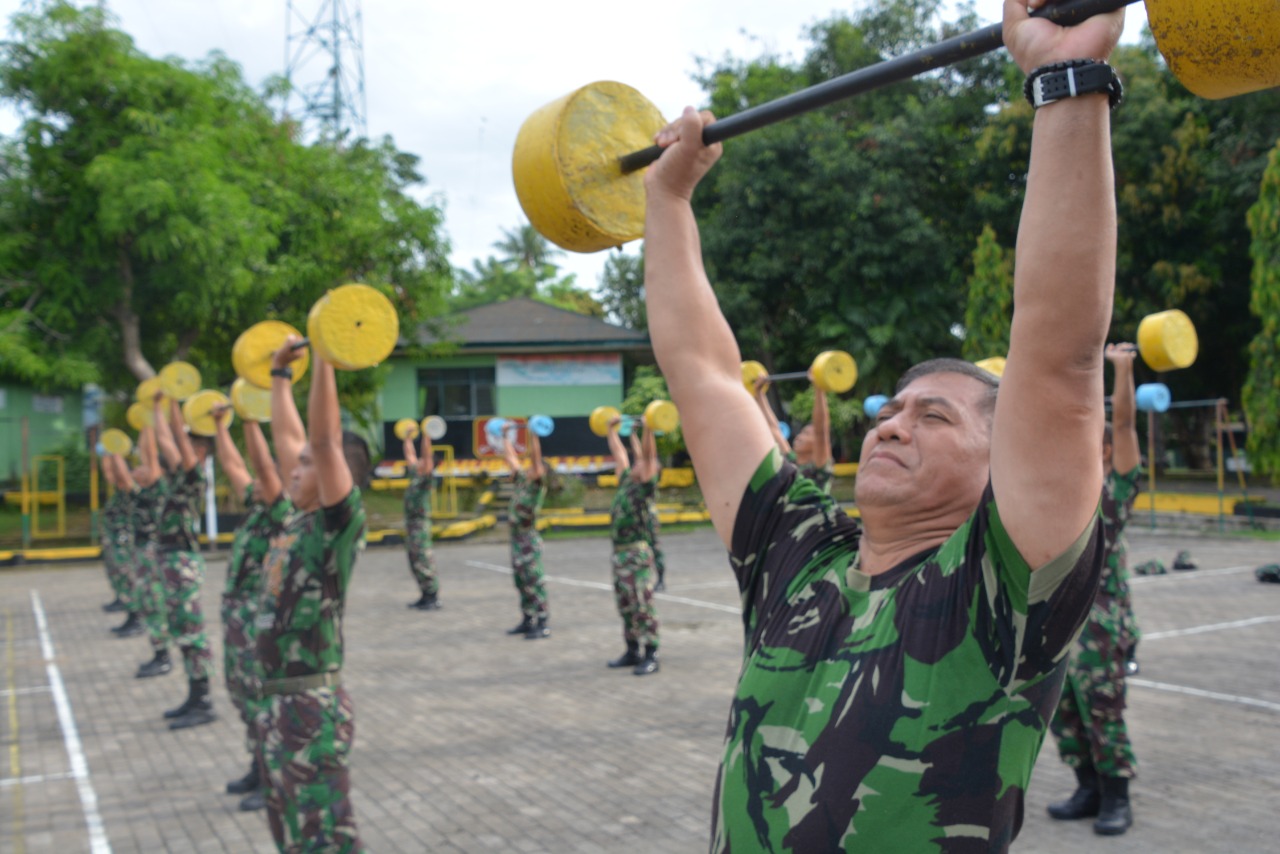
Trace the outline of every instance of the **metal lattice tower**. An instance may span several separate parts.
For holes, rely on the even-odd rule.
[[[349,136],[363,137],[367,135],[362,36],[362,17],[359,0],[286,0],[285,77],[290,87],[283,109],[286,116],[291,114],[291,106],[300,105],[298,118],[325,139],[336,141]],[[301,6],[315,13],[309,19]]]

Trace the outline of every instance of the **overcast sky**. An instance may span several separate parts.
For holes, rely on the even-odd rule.
[[[691,79],[696,58],[754,58],[766,52],[797,58],[804,54],[804,31],[813,23],[862,5],[831,0],[789,0],[783,3],[733,0],[649,0],[643,3],[613,3],[596,0],[499,0],[428,3],[409,0],[334,0],[362,11],[368,131],[375,138],[390,133],[399,149],[419,155],[429,191],[443,199],[454,266],[470,268],[472,260],[492,254],[491,244],[524,220],[510,180],[510,157],[519,126],[532,111],[590,81],[614,79],[639,89],[669,117],[688,104],[701,104],[701,91]],[[174,55],[194,60],[218,49],[240,64],[254,86],[285,67],[286,0],[108,0],[107,5],[142,51],[155,56]],[[564,256],[560,266],[578,274],[579,284],[594,288],[606,254]],[[331,0],[293,0],[295,23],[312,20]],[[1125,40],[1135,40],[1146,17],[1139,3],[1130,7]],[[999,20],[1001,0],[976,0],[976,10],[987,24]],[[6,22],[24,4],[18,0],[0,0],[0,12]],[[324,72],[318,61],[302,70],[302,83]],[[0,130],[10,133],[16,123],[11,114],[0,115]]]

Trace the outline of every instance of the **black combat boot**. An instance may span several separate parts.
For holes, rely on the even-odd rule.
[[[265,808],[265,790],[259,787],[258,789],[246,795],[239,803],[239,811],[257,811]]]
[[[163,675],[171,671],[172,667],[168,651],[163,649],[155,652],[153,659],[139,666],[138,670],[136,674],[136,678],[146,678]]]
[[[525,635],[533,628],[534,624],[532,618],[525,616],[519,624],[507,631],[507,635]]]
[[[1097,774],[1092,765],[1074,769],[1078,782],[1078,788],[1070,797],[1062,801],[1049,804],[1047,808],[1048,813],[1052,818],[1060,820],[1074,820],[1098,815],[1101,799]]]
[[[174,730],[192,727],[213,722],[216,718],[209,695],[209,678],[204,678],[190,681],[192,696],[187,710],[182,716],[172,719],[169,724],[169,729]]]
[[[619,657],[606,663],[609,668],[616,668],[633,667],[641,662],[641,658],[639,654],[639,647],[637,641],[628,640],[626,643],[626,651]]]
[[[423,604],[427,599],[427,594],[422,593],[419,598],[419,599],[412,603],[408,603],[407,607],[411,609],[416,609],[421,608]]]
[[[163,719],[170,720],[181,717],[189,712],[196,695],[196,680],[189,680],[189,687],[188,694],[183,703],[176,707],[163,712]]]
[[[118,596],[111,602],[101,606],[103,611],[110,613],[122,611],[127,607],[123,601]]]
[[[140,634],[144,631],[144,627],[136,612],[130,612],[125,622],[119,626],[112,628],[111,631],[119,637],[131,637]]]
[[[525,639],[534,640],[549,637],[550,631],[547,625],[547,616],[540,616],[535,623],[531,624],[525,634]]]
[[[1134,822],[1128,794],[1129,779],[1120,777],[1101,777],[1101,801],[1093,827],[1095,833],[1101,835],[1120,835],[1125,833]]]
[[[423,594],[422,598],[413,606],[419,610],[436,610],[440,608],[439,598],[437,594]]]
[[[659,670],[659,666],[657,648],[653,645],[646,645],[643,659],[638,662],[633,669],[633,674],[639,676],[649,675]]]
[[[241,794],[250,793],[260,788],[263,782],[259,771],[258,763],[255,759],[251,764],[249,771],[244,777],[227,783],[225,791],[229,794]]]

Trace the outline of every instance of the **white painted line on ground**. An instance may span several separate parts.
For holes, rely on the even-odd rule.
[[[740,608],[663,593],[654,593],[655,598],[738,615],[742,614]],[[612,592],[614,588],[612,584],[548,575],[544,575],[545,580],[573,586],[583,587]],[[510,575],[512,571],[510,566],[498,565],[480,561],[468,560],[467,565]]]
[[[1157,575],[1134,576],[1130,580],[1130,584],[1139,584],[1173,580],[1182,580],[1200,578],[1210,578],[1218,576],[1253,572],[1254,566],[1236,566],[1218,569],[1194,570],[1170,570],[1169,574]]]
[[[110,854],[111,849],[98,808],[96,794],[91,783],[87,762],[59,668],[55,662],[54,649],[41,599],[37,590],[32,589],[30,594],[42,651],[55,707],[62,731],[71,767],[71,776],[75,779],[89,835],[90,849],[93,854]]]
[[[1178,637],[1203,633],[1244,627],[1275,622],[1280,622],[1280,615],[1269,615],[1216,624],[1211,624],[1181,629],[1158,632],[1142,633],[1141,641],[1153,640],[1174,637]]]
[[[698,589],[709,589],[714,588],[737,587],[737,582],[733,580],[727,580],[723,581],[707,582],[689,584],[669,585],[668,589],[683,591]]]
[[[1214,692],[1137,678],[1126,678],[1126,684],[1203,698],[1216,700],[1261,708],[1280,713],[1280,704],[1258,699]]]
[[[11,695],[18,696],[30,694],[47,692],[52,689],[48,686],[37,686],[21,688],[0,690],[0,696],[7,696]]]
[[[73,775],[70,771],[46,775],[39,775],[11,778],[6,778],[0,779],[0,788],[4,788],[10,786],[20,786],[71,779]]]

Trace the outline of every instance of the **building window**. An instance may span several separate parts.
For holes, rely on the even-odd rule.
[[[495,414],[494,403],[495,371],[493,367],[470,368],[420,369],[418,373],[418,416],[438,415],[447,419],[466,419]]]

